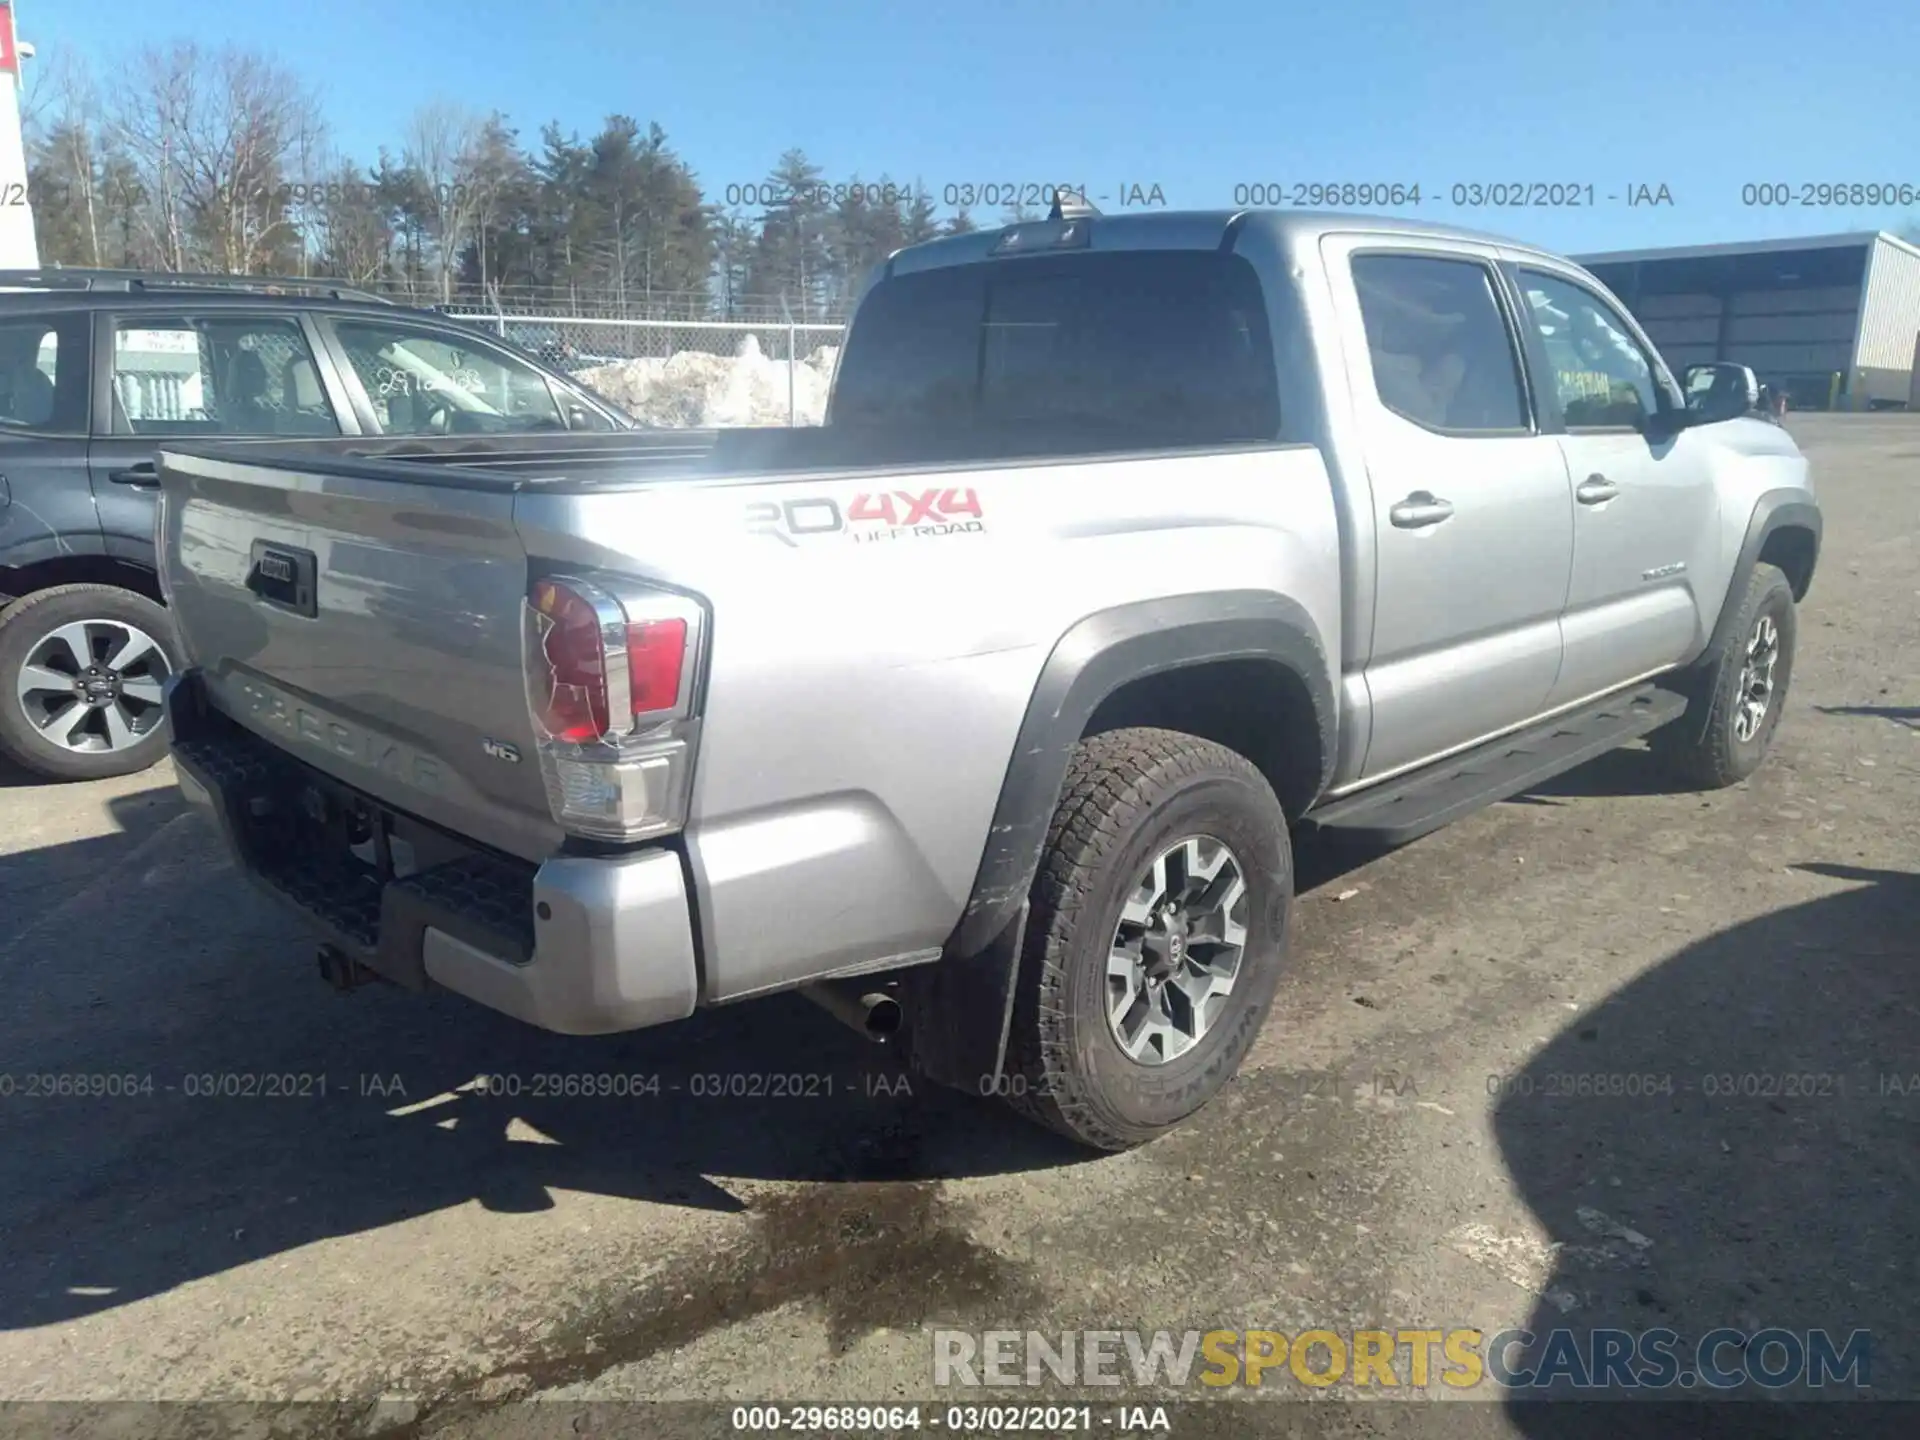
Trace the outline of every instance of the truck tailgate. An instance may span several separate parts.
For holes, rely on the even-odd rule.
[[[456,488],[408,479],[404,467],[384,466],[381,478],[168,449],[163,451],[160,566],[190,663],[199,667],[212,705],[297,758],[395,807],[509,853],[537,861],[552,853],[560,838],[544,794],[521,668],[521,608],[527,585],[527,557],[513,524],[513,486]]]

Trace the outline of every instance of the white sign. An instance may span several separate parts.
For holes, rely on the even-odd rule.
[[[198,355],[198,334],[192,330],[169,328],[165,329],[122,329],[116,336],[116,355],[141,354]]]
[[[18,48],[13,34],[12,4],[0,3],[0,203],[0,253],[0,268],[37,269],[40,264],[33,213],[27,192],[27,169],[20,123]]]

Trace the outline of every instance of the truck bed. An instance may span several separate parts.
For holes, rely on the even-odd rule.
[[[161,446],[163,463],[167,455],[223,460],[321,475],[387,479],[411,484],[469,490],[516,491],[533,488],[589,490],[643,482],[664,473],[705,473],[724,431],[704,430],[646,432],[519,434],[485,438],[470,436],[376,438],[363,436],[167,442]]]
[[[1114,431],[1112,425],[1053,421],[1028,425],[966,426],[944,431],[925,427],[772,427],[596,433],[543,433],[485,437],[468,436],[375,438],[367,436],[165,443],[162,452],[322,475],[477,491],[587,493],[631,489],[671,480],[753,478],[802,473],[934,469],[1000,463],[1016,459],[1065,460],[1164,454]]]

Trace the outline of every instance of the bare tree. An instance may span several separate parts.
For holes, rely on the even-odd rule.
[[[363,284],[382,278],[389,268],[395,235],[382,189],[370,182],[365,172],[347,160],[337,159],[323,173],[322,201],[309,207],[302,233],[309,239],[308,254],[326,275]]]
[[[323,129],[315,97],[291,72],[264,56],[232,48],[210,53],[188,41],[163,49],[148,49],[136,56],[109,122],[109,132],[133,163],[148,201],[143,219],[163,269],[182,270],[199,263],[238,273],[254,271],[293,254],[299,238],[287,212],[293,192],[289,168],[320,147]]]
[[[481,126],[466,167],[473,206],[473,234],[462,255],[462,280],[477,285],[482,294],[496,294],[497,242],[506,238],[511,253],[512,237],[503,233],[511,218],[525,212],[532,198],[534,177],[504,116],[496,112]]]
[[[292,228],[300,275],[310,275],[317,235],[330,229],[330,211],[338,202],[356,215],[369,203],[368,188],[363,176],[335,150],[321,115],[317,98],[311,95],[283,162],[284,172],[300,178],[282,188],[290,194],[283,214]]]
[[[708,204],[695,171],[668,143],[662,126],[615,114],[588,140],[545,125],[537,146],[524,146],[505,118],[436,102],[418,112],[395,146],[378,146],[374,165],[331,148],[314,97],[292,70],[268,53],[180,42],[94,59],[97,93],[70,52],[49,47],[22,98],[29,181],[40,250],[51,264],[334,274],[428,301],[498,293],[540,297],[538,303],[695,316],[717,306],[734,318],[839,309],[871,256],[937,229],[930,201],[841,211],[817,200],[819,172],[798,150],[782,154],[768,187],[793,199],[752,218]],[[956,232],[972,223],[963,214],[948,223]]]
[[[66,51],[57,53],[27,93],[20,113],[37,228],[47,233],[48,248],[66,260],[97,266],[101,263],[101,230],[100,159],[97,153],[98,97],[85,64]]]
[[[196,105],[195,54],[193,46],[178,46],[170,53],[148,48],[128,68],[127,82],[116,88],[117,101],[108,121],[109,130],[125,152],[144,201],[135,220],[150,242],[160,267],[176,271],[187,268],[188,227],[185,219],[182,180],[182,155],[187,118]]]
[[[489,201],[488,188],[481,177],[487,125],[486,117],[448,102],[436,102],[418,109],[409,125],[402,153],[402,165],[418,174],[438,251],[442,303],[450,302],[460,256]]]
[[[85,65],[72,51],[62,49],[48,57],[39,72],[21,66],[17,77],[19,118],[23,140],[30,151],[36,142],[44,140],[46,127],[62,118],[71,111],[75,91],[91,88]]]

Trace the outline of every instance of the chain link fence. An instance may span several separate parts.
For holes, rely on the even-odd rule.
[[[845,328],[843,324],[610,318],[473,308],[447,306],[442,313],[490,331],[570,375],[648,424],[677,426],[800,425],[820,424]]]
[[[815,324],[845,323],[852,309],[852,297],[740,295],[727,296],[705,291],[666,291],[634,286],[491,283],[485,287],[469,284],[456,286],[448,297],[435,284],[388,284],[384,288],[406,303],[493,315],[539,315],[574,319],[741,323],[759,325],[788,323]],[[378,283],[365,288],[383,289]]]
[[[846,323],[858,294],[731,295],[711,290],[680,291],[653,289],[640,285],[502,282],[441,284],[436,277],[383,274],[346,279],[342,282],[406,305],[475,314],[538,315],[573,319],[784,324],[789,320],[803,324]]]

